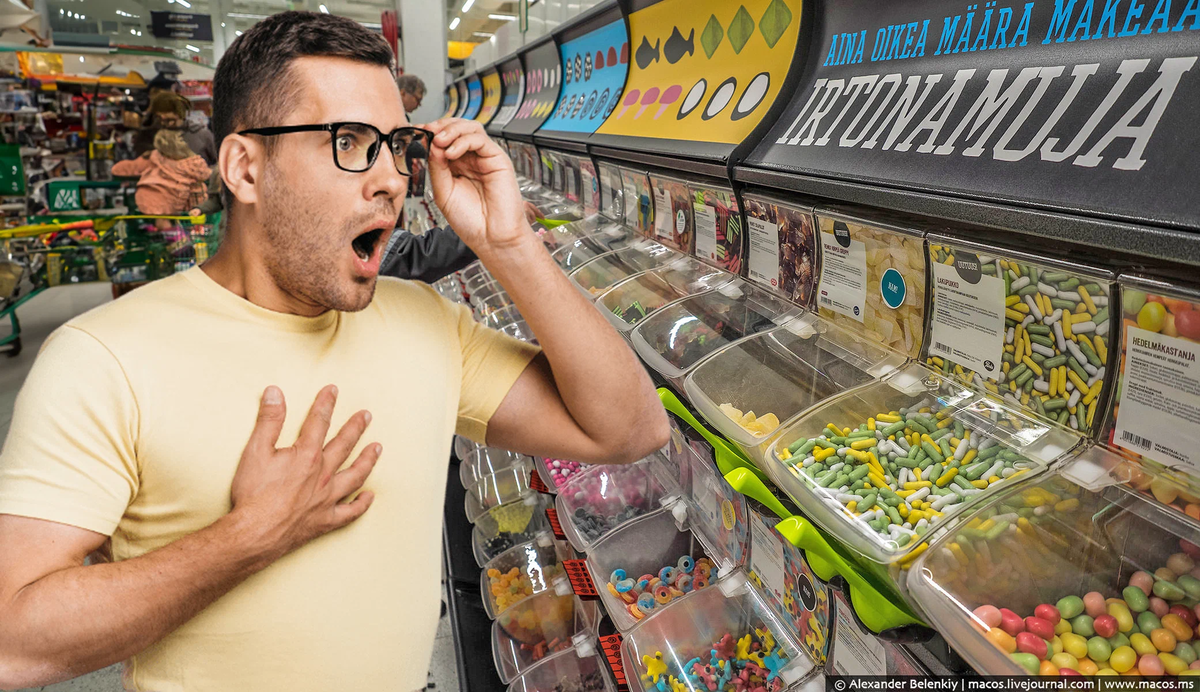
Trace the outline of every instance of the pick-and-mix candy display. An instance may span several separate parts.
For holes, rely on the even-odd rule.
[[[630,577],[623,568],[613,572],[606,587],[613,596],[626,604],[629,613],[638,621],[658,607],[664,606],[676,598],[709,585],[714,567],[712,561],[705,557],[695,560],[690,555],[680,556],[675,564],[662,567],[656,574],[646,574],[636,578]]]
[[[778,673],[788,662],[786,652],[777,645],[771,632],[764,628],[753,628],[740,637],[728,632],[714,642],[708,651],[699,651],[681,666],[667,662],[661,653],[643,655],[641,677],[644,688],[667,692],[686,688],[683,681],[687,681],[692,689],[709,690],[715,692],[776,692],[783,689],[784,684]]]

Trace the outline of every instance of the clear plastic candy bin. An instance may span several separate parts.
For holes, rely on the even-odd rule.
[[[618,331],[627,337],[634,327],[647,317],[673,301],[715,288],[734,279],[733,275],[711,267],[689,257],[679,257],[656,269],[621,280],[602,294],[596,303]]]
[[[1092,489],[1070,480],[1078,474],[1073,462],[1037,484],[1010,489],[971,516],[958,530],[939,539],[922,555],[908,575],[908,589],[934,625],[979,672],[989,674],[1056,673],[1067,668],[1083,674],[1139,673],[1144,676],[1177,675],[1198,667],[1196,604],[1200,598],[1200,531],[1190,520],[1123,485],[1101,485]]]
[[[529,485],[532,466],[527,463],[520,463],[481,477],[474,486],[469,486],[464,500],[464,508],[468,521],[473,522],[486,511],[504,504],[515,502],[535,492]]]
[[[453,445],[453,450],[456,457],[461,461],[466,459],[469,454],[481,448],[479,444],[461,435],[455,435]],[[462,468],[460,464],[460,478],[462,474]]]
[[[566,545],[553,540],[552,535],[542,534],[532,541],[515,546],[496,556],[483,567],[480,579],[482,598],[486,614],[493,619],[510,607],[527,597],[552,589],[554,580],[563,574],[562,560],[570,558],[570,552]]]
[[[573,547],[580,552],[589,552],[594,543],[626,523],[661,508],[663,499],[679,495],[681,491],[669,464],[658,452],[630,465],[594,466],[574,477],[560,491],[556,500],[556,508],[565,535]]]
[[[563,271],[569,273],[597,257],[613,251],[627,247],[639,239],[630,233],[629,229],[619,226],[613,226],[602,232],[580,238],[565,244],[550,255]]]
[[[761,462],[769,444],[779,432],[780,426],[814,405],[854,387],[876,380],[903,365],[905,358],[812,315],[808,314],[775,329],[751,337],[729,346],[703,361],[685,380],[685,390],[689,399],[707,421],[727,438],[737,443],[755,462]]]
[[[468,489],[476,487],[480,480],[489,475],[521,463],[531,464],[532,460],[528,457],[517,453],[497,448],[476,445],[474,450],[461,457],[460,472],[460,479],[464,487]]]
[[[512,305],[493,311],[486,315],[482,321],[483,324],[489,328],[500,330],[512,324],[519,322],[524,322],[523,317],[515,305]]]
[[[478,299],[474,305],[474,316],[477,322],[485,322],[493,314],[503,309],[516,306],[507,292],[499,292],[497,293],[491,293],[484,299]]]
[[[619,281],[663,265],[680,256],[677,252],[656,242],[643,239],[627,247],[597,257],[581,266],[570,275],[571,280],[594,299],[602,294],[609,288]]]
[[[499,677],[507,684],[548,656],[573,649],[576,654],[589,655],[595,653],[598,614],[594,603],[586,603],[571,595],[563,596],[547,591],[525,599],[505,610],[493,623],[493,653]]]
[[[666,677],[669,688],[698,692],[733,689],[729,680],[744,673],[752,684],[743,689],[763,689],[774,692],[786,689],[813,673],[815,666],[788,631],[778,621],[753,590],[743,589],[731,596],[726,596],[722,588],[708,588],[651,615],[624,636],[622,651],[624,672],[633,689],[657,692],[659,680]]]
[[[681,389],[685,375],[700,361],[728,344],[753,334],[769,330],[786,323],[801,314],[801,309],[741,279],[737,279],[712,291],[696,295],[666,306],[644,320],[634,329],[631,340],[637,353],[648,365]]]
[[[519,500],[492,508],[480,516],[474,523],[472,534],[472,549],[478,565],[482,567],[490,560],[513,546],[536,539],[539,534],[550,533],[550,526],[545,513],[546,508],[553,505],[551,496],[534,493]]]
[[[555,494],[572,479],[577,477],[593,466],[588,464],[562,459],[539,457],[534,460],[535,469],[549,492]]]
[[[605,665],[598,655],[594,655],[581,657],[575,650],[569,650],[549,656],[536,664],[512,682],[507,692],[617,692],[605,669]]]
[[[1041,422],[965,388],[949,378],[914,363],[877,383],[867,384],[817,406],[786,427],[767,451],[764,469],[813,521],[866,558],[882,564],[900,561],[922,542],[919,537],[945,526],[959,514],[1019,480],[1028,480],[1072,451],[1082,439],[1076,434]]]
[[[487,284],[475,292],[468,292],[469,302],[473,307],[492,298],[497,295],[502,295],[507,296],[507,293],[501,285],[497,282]]]

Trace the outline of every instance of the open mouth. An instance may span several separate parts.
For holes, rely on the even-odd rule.
[[[364,262],[368,262],[374,253],[376,247],[385,230],[382,228],[377,228],[366,232],[356,237],[352,242],[352,247],[357,256]]]

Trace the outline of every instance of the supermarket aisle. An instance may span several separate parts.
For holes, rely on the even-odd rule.
[[[18,316],[21,321],[23,350],[19,356],[10,359],[0,354],[0,440],[7,438],[15,399],[45,339],[54,329],[75,316],[111,300],[111,286],[107,282],[58,287],[49,290],[34,298],[19,309]],[[459,689],[450,620],[443,618],[439,624],[433,659],[430,666],[429,689],[439,692],[451,692]],[[116,665],[70,681],[43,687],[20,690],[16,692],[121,692],[121,665]],[[5,320],[0,334],[8,334],[8,324]]]

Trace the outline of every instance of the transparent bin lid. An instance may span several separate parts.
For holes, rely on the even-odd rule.
[[[633,331],[632,342],[637,352],[648,365],[668,379],[679,380],[702,359],[726,345],[752,334],[770,330],[793,319],[801,313],[800,309],[779,297],[738,279],[714,290],[687,298],[663,308],[641,322]]]
[[[708,585],[716,575],[715,567],[700,543],[689,530],[680,529],[671,511],[662,509],[628,521],[593,544],[587,558],[588,570],[607,612],[618,630],[625,632],[647,615]]]
[[[489,273],[485,270],[465,280],[464,287],[468,295],[474,295],[486,286],[494,284],[498,284],[497,280]]]
[[[800,648],[794,638],[751,589],[727,598],[721,588],[709,588],[655,612],[624,636],[622,647],[623,668],[632,688],[657,692],[659,682],[666,677],[668,689],[708,692],[710,687],[696,680],[712,674],[720,681],[715,689],[732,689],[728,680],[745,672],[752,686],[744,689],[783,690],[802,680],[814,670],[814,664]]]
[[[528,486],[532,467],[527,461],[523,462],[481,477],[474,486],[469,486],[464,500],[464,508],[468,521],[474,523],[477,518],[485,512],[501,505],[516,502],[536,492]]]
[[[506,326],[519,322],[523,322],[523,317],[515,305],[510,305],[490,312],[485,315],[482,323],[486,326],[493,329],[501,329]]]
[[[659,509],[664,498],[679,495],[678,472],[659,452],[632,464],[593,466],[574,477],[560,491],[556,500],[556,507],[563,531],[572,546],[580,552],[588,553],[594,543],[629,521]]]
[[[821,264],[815,303],[820,315],[850,330],[855,330],[885,346],[912,358],[920,355],[925,328],[926,274],[925,240],[919,231],[852,216],[835,210],[817,209],[818,242],[822,247]]]
[[[488,317],[494,313],[505,308],[513,307],[515,304],[507,293],[503,292],[489,294],[486,298],[481,298],[476,300],[473,311],[476,321],[485,322]]]
[[[552,536],[542,534],[535,540],[510,548],[491,560],[483,567],[480,579],[481,591],[485,611],[492,620],[510,607],[527,597],[552,589],[554,580],[563,574],[562,560],[570,558],[570,552],[566,545],[553,540]]]
[[[551,496],[534,493],[517,501],[495,507],[487,511],[476,520],[472,532],[472,548],[478,565],[482,567],[489,560],[516,545],[536,539],[539,533],[549,533],[550,527],[544,510],[552,504]]]
[[[868,384],[824,402],[787,426],[766,452],[765,470],[815,523],[865,557],[883,565],[897,561],[922,542],[919,537],[946,526],[965,511],[1006,488],[1016,479],[1030,479],[1074,449],[1082,439],[1077,434],[1045,423],[1000,404],[915,363],[877,383]],[[840,426],[838,437],[827,426]]]
[[[516,339],[534,344],[538,344],[536,336],[523,319],[518,319],[498,328],[498,330]]]
[[[474,450],[469,451],[461,457],[460,472],[460,479],[464,487],[468,489],[476,487],[480,480],[489,475],[516,465],[523,464],[529,465],[531,461],[529,457],[503,449],[476,445]]]
[[[1200,454],[1194,444],[1200,433],[1189,412],[1197,407],[1197,395],[1186,384],[1197,372],[1196,362],[1188,357],[1200,350],[1200,290],[1137,275],[1124,275],[1119,278],[1123,334],[1113,365],[1118,372],[1110,415],[1106,416],[1099,440],[1128,463],[1121,464],[1120,480],[1139,492],[1178,513],[1200,520]]]
[[[468,292],[469,302],[473,306],[486,301],[497,295],[507,296],[506,290],[497,282],[486,285],[474,292]]]
[[[507,609],[494,620],[492,631],[493,654],[499,676],[507,684],[540,661],[554,654],[574,648],[594,651],[597,622],[597,613],[594,604],[584,603],[572,595],[560,596],[552,592],[544,592],[525,599]]]
[[[708,290],[734,280],[734,276],[709,266],[689,257],[678,257],[659,268],[633,276],[618,282],[602,294],[597,303],[611,323],[622,333],[626,334],[645,318],[669,303],[684,297]]]
[[[556,493],[572,479],[577,477],[593,466],[571,460],[535,457],[535,467],[540,478],[551,493]]]
[[[636,239],[624,227],[613,227],[612,231],[580,238],[565,244],[550,255],[564,272],[570,273],[585,263],[599,256],[627,246]]]
[[[464,283],[480,275],[486,275],[490,273],[488,271],[481,261],[477,260],[465,268],[459,273],[460,280]]]
[[[925,354],[928,364],[1003,399],[1011,405],[1085,434],[1101,428],[1111,378],[1105,377],[1109,360],[1098,355],[1107,352],[1117,331],[1117,320],[1108,318],[1110,296],[1115,294],[1112,274],[1098,269],[948,237],[929,236],[929,259],[935,280],[962,282],[957,292],[934,289],[931,302],[929,343]],[[976,325],[963,329],[960,321],[941,318],[949,311],[957,311],[962,292],[970,290],[993,319],[975,318]]]
[[[641,240],[628,247],[599,256],[583,265],[569,275],[571,280],[594,298],[602,294],[615,283],[631,276],[663,265],[675,258],[679,257],[678,253],[653,241]]]
[[[784,423],[811,407],[846,390],[880,378],[904,364],[905,358],[844,330],[809,313],[776,329],[755,335],[727,347],[702,362],[685,380],[685,390],[689,399],[709,423],[748,452],[754,461],[761,461],[768,445]]]
[[[605,665],[597,654],[581,657],[576,651],[570,650],[549,656],[537,663],[514,681],[508,688],[508,692],[617,692],[604,669]]]
[[[1067,655],[1053,656],[1050,665],[1083,673],[1109,667],[1119,674],[1130,670],[1147,675],[1178,674],[1197,659],[1195,605],[1200,597],[1199,533],[1194,523],[1173,520],[1180,515],[1122,485],[1090,490],[1069,480],[1074,471],[1072,463],[1037,484],[1010,489],[973,514],[957,531],[941,537],[920,557],[908,575],[909,590],[934,625],[979,672],[990,674],[1016,674],[1043,666],[1037,657],[1051,633]]]
[[[461,461],[465,460],[469,454],[480,448],[479,444],[461,435],[455,435],[453,445],[453,450],[456,457]],[[463,472],[460,463],[460,479]]]

